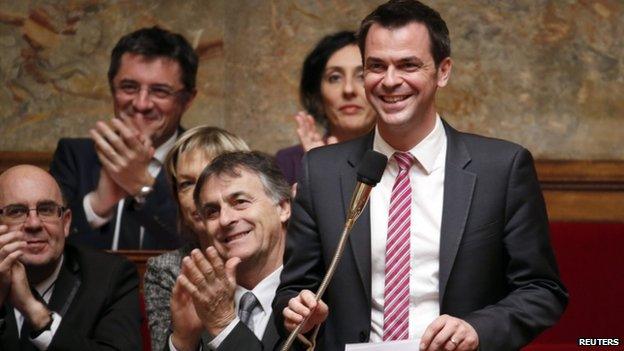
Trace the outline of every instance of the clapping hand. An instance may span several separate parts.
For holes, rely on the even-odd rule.
[[[148,173],[148,167],[154,153],[150,138],[141,134],[130,121],[113,118],[110,125],[101,121],[97,122],[95,128],[90,130],[91,136],[95,143],[97,154],[103,167],[113,181],[128,194],[137,194],[142,186],[153,184],[154,178]]]
[[[181,273],[178,279],[179,284],[192,299],[196,312],[204,327],[212,336],[218,335],[224,329],[236,318],[234,296],[236,285],[235,273],[237,265],[242,261],[236,257],[231,258],[224,263],[214,247],[208,247],[204,254],[198,249],[193,250],[190,255],[183,259]]]
[[[332,144],[337,142],[336,137],[330,136],[325,141],[323,137],[317,130],[315,121],[313,116],[305,112],[301,111],[294,116],[297,123],[297,133],[302,146],[306,152],[316,147]]]

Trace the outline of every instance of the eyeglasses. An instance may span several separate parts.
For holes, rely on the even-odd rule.
[[[30,212],[31,211],[35,210],[39,219],[45,222],[53,222],[58,220],[66,209],[66,208],[53,202],[38,203],[35,208],[30,208],[22,204],[14,204],[8,205],[3,208],[0,208],[0,217],[5,224],[19,224],[25,222]]]
[[[170,87],[166,85],[153,85],[147,87],[147,92],[149,97],[153,99],[154,98],[161,100],[167,100],[186,92],[184,88],[177,90],[175,90]],[[141,85],[137,84],[133,82],[122,82],[114,87],[114,91],[122,93],[125,95],[133,97],[139,95],[142,88]]]

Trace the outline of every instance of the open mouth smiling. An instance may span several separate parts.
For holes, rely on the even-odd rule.
[[[395,103],[405,100],[412,95],[396,95],[394,96],[380,96],[380,98],[383,102],[392,104]]]
[[[231,235],[229,235],[222,240],[223,242],[228,243],[242,238],[248,235],[251,231],[251,230],[247,231],[246,231]]]

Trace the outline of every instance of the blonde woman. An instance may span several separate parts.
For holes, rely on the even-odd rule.
[[[204,250],[209,246],[206,235],[202,235],[204,227],[193,201],[193,192],[197,179],[204,168],[217,156],[225,152],[240,151],[248,151],[249,147],[242,139],[220,128],[204,126],[199,126],[186,131],[178,140],[167,156],[164,166],[169,177],[175,199],[178,205],[179,230],[180,234],[187,244],[178,249],[148,260],[144,281],[144,291],[152,348],[156,350],[164,349],[166,341],[167,331],[171,323],[170,308],[170,299],[172,290],[180,270],[181,259],[189,254],[192,249],[197,248]]]

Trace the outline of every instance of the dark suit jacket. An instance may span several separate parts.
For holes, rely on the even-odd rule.
[[[236,351],[240,350],[251,351],[268,351],[276,349],[279,338],[275,325],[274,319],[275,313],[273,313],[269,319],[262,341],[258,340],[254,333],[243,323],[239,322],[233,330],[221,344],[217,350],[220,351]],[[205,344],[203,350],[209,350]]]
[[[240,321],[231,332],[219,346],[216,351],[238,351],[242,350],[249,351],[266,351],[277,350],[279,338],[275,325],[274,318],[275,314],[271,314],[262,339],[261,342],[250,329]],[[207,335],[202,337],[203,350],[211,350],[208,348],[209,338]],[[166,339],[164,350],[166,351],[170,351],[168,340],[169,340],[170,332]]]
[[[100,174],[101,166],[95,150],[93,141],[89,139],[60,139],[50,167],[50,172],[59,184],[73,214],[71,234],[68,239],[72,243],[103,249],[111,249],[116,219],[115,215],[107,224],[99,228],[93,229],[87,222],[83,206],[83,200],[86,195],[97,187]],[[145,228],[145,232],[142,249],[173,249],[180,246],[176,228],[177,208],[169,185],[165,175],[165,171],[161,170],[156,179],[153,192],[148,196],[144,205],[138,209],[131,205],[123,213],[124,221],[129,220],[134,221]],[[135,201],[130,196],[126,201]]]
[[[61,350],[65,351],[76,350],[122,350],[135,351],[141,349],[141,337],[140,326],[141,318],[138,293],[138,276],[135,266],[124,258],[86,249],[81,249],[68,245],[65,249],[64,262],[55,285],[48,307],[62,316],[61,323],[54,336],[48,350]],[[4,317],[3,325],[0,329],[0,350],[6,351],[19,350],[19,341],[13,309],[8,303],[0,308]]]
[[[479,336],[481,350],[515,350],[528,343],[542,331],[556,322],[567,304],[567,293],[558,276],[558,270],[549,240],[547,214],[531,156],[526,149],[508,142],[458,132],[444,122],[448,142],[445,173],[440,245],[439,282],[440,312],[464,319],[474,327]],[[303,158],[303,173],[299,181],[287,238],[284,268],[274,303],[274,311],[282,311],[289,299],[305,288],[316,291],[336,248],[356,181],[356,170],[365,151],[372,148],[373,134],[348,142],[312,150]],[[370,213],[368,205],[352,231],[342,259],[323,299],[328,303],[330,314],[324,325],[319,350],[343,350],[345,343],[367,342],[370,336],[371,294],[371,260]],[[285,335],[282,314],[275,319],[280,332]]]

